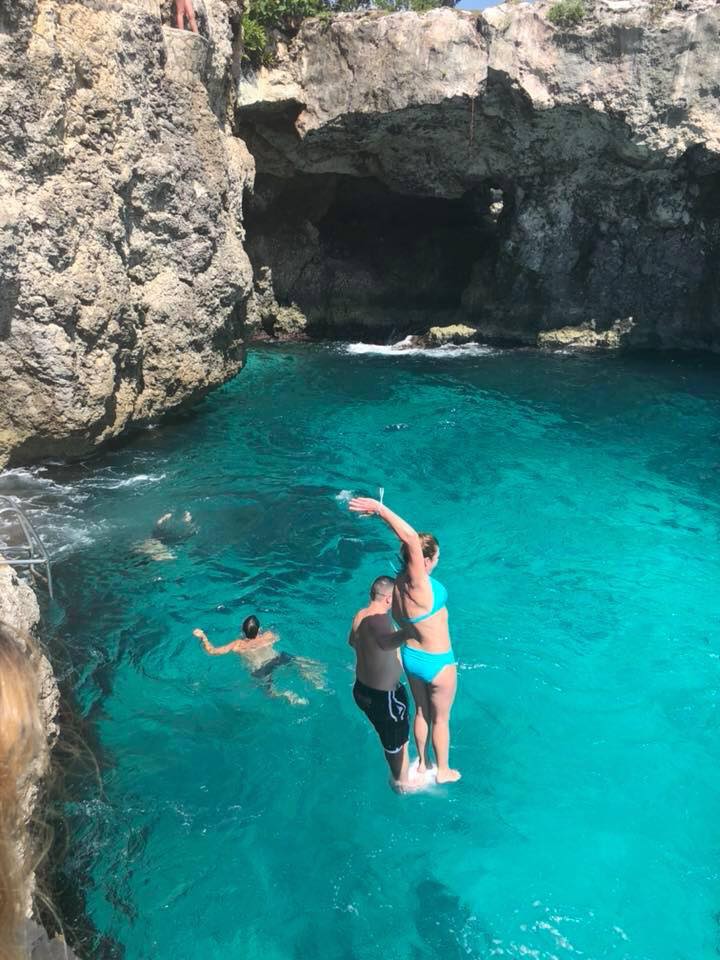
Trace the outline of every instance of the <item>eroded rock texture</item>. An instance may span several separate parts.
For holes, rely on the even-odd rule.
[[[0,465],[51,455],[81,455],[111,436],[193,398],[233,375],[243,363],[243,316],[253,277],[242,243],[242,192],[253,174],[253,162],[242,142],[230,134],[226,119],[234,97],[233,69],[241,0],[205,0],[202,38],[162,26],[160,5],[152,0],[0,0]]]
[[[363,324],[375,326],[378,333],[417,331],[429,323],[470,323],[486,336],[535,343],[542,332],[564,328],[563,340],[720,349],[720,80],[720,7],[710,0],[653,1],[598,0],[580,25],[559,30],[547,20],[548,2],[506,5],[477,14],[440,9],[424,15],[368,13],[307,22],[271,68],[242,85],[237,127],[257,160],[257,190],[248,212],[251,259],[271,268],[279,301],[296,301],[316,329],[336,330]]]

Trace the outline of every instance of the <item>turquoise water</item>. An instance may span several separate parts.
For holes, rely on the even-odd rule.
[[[87,465],[8,475],[0,487],[22,489],[58,555],[59,637],[72,654],[76,694],[104,749],[103,790],[69,806],[73,840],[67,874],[86,879],[86,912],[100,935],[118,940],[127,959],[404,960],[505,957],[694,960],[715,956],[720,942],[720,768],[718,764],[718,598],[720,498],[720,382],[717,362],[687,358],[585,358],[477,351],[451,356],[400,356],[318,348],[255,351],[242,375],[191,412],[144,433]],[[449,587],[452,636],[461,663],[454,721],[454,758],[463,782],[420,797],[392,794],[375,736],[352,702],[347,626],[374,576],[388,571],[397,548],[379,522],[350,516],[343,505],[348,491],[373,493],[380,484],[390,505],[441,540],[440,579]],[[236,657],[207,658],[190,632],[201,625],[216,644],[232,639],[243,616],[253,611],[279,631],[284,648],[327,664],[328,692],[291,683],[311,700],[304,709],[265,698]],[[161,512],[190,508],[199,531],[167,561],[155,561],[136,550]]]

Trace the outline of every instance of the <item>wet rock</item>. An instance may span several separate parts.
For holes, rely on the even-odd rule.
[[[614,323],[611,328],[604,330],[597,330],[594,323],[575,327],[570,326],[539,333],[537,340],[537,346],[547,348],[574,349],[617,349],[629,343],[633,330],[634,325],[632,317]]]
[[[443,327],[438,326],[432,327],[423,335],[418,338],[418,344],[422,346],[431,347],[436,347],[448,344],[463,344],[471,342],[477,337],[477,329],[460,323]]]
[[[267,267],[261,267],[257,276],[252,297],[249,304],[246,325],[248,336],[254,339],[268,339],[288,341],[302,339],[306,336],[307,318],[296,304],[282,306],[277,302],[273,286],[272,271]]]

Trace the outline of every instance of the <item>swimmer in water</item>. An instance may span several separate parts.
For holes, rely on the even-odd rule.
[[[372,584],[370,591],[370,603],[356,614],[353,620],[348,642],[356,653],[356,679],[353,689],[354,702],[365,714],[379,736],[391,774],[393,786],[401,793],[410,790],[408,754],[409,728],[409,706],[407,692],[400,679],[402,671],[399,649],[407,635],[405,630],[397,631],[390,618],[394,580],[387,576],[379,576]]]
[[[177,515],[172,512],[165,513],[154,523],[153,535],[140,543],[135,548],[135,552],[142,554],[156,561],[166,561],[176,559],[176,554],[172,551],[171,546],[180,544],[191,538],[197,531],[197,527],[189,510]]]
[[[221,655],[229,653],[237,653],[244,659],[253,677],[260,681],[265,693],[271,697],[283,698],[296,705],[306,705],[309,701],[291,690],[278,690],[273,684],[273,675],[277,669],[286,665],[294,665],[302,677],[306,679],[319,690],[325,689],[322,667],[318,662],[273,649],[280,637],[270,630],[260,632],[260,624],[256,616],[248,616],[242,624],[242,636],[224,646],[216,647],[211,644],[202,629],[195,629],[192,634],[200,640],[206,652],[211,655]]]
[[[395,622],[408,629],[409,634],[401,651],[403,666],[408,677],[416,706],[413,730],[419,758],[418,774],[424,774],[429,765],[428,740],[430,736],[437,765],[437,783],[455,782],[461,778],[460,772],[449,766],[450,731],[449,722],[457,685],[457,669],[449,634],[446,588],[430,576],[439,561],[440,553],[438,542],[432,534],[416,532],[408,523],[377,500],[360,497],[349,500],[350,511],[381,517],[400,540],[403,568],[394,582],[392,612]]]

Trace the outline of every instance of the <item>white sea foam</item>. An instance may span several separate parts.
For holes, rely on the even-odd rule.
[[[31,468],[17,468],[0,473],[0,495],[9,497],[21,507],[34,525],[51,558],[55,559],[89,546],[107,534],[107,523],[89,520],[85,511],[85,503],[98,490],[108,491],[130,487],[140,487],[157,483],[164,479],[165,474],[139,473],[133,476],[124,476],[110,468],[76,474],[80,469],[71,468],[75,478],[63,483],[48,476],[48,465]],[[4,534],[10,543],[18,539],[17,522],[8,517],[0,526],[0,537]]]
[[[461,345],[449,344],[433,348],[411,346],[412,338],[408,337],[398,343],[390,345],[369,344],[361,342],[346,344],[343,349],[348,353],[354,355],[412,356],[424,356],[440,358],[474,357],[495,355],[498,351],[493,348],[474,342]]]
[[[436,780],[437,768],[433,766],[426,769],[423,774],[418,774],[419,761],[417,757],[409,766],[408,775],[409,782],[414,792],[417,792],[429,790],[436,786]]]
[[[125,478],[97,476],[87,480],[85,484],[94,488],[98,488],[108,490],[120,489],[124,488],[157,483],[165,479],[166,474],[139,474]]]

